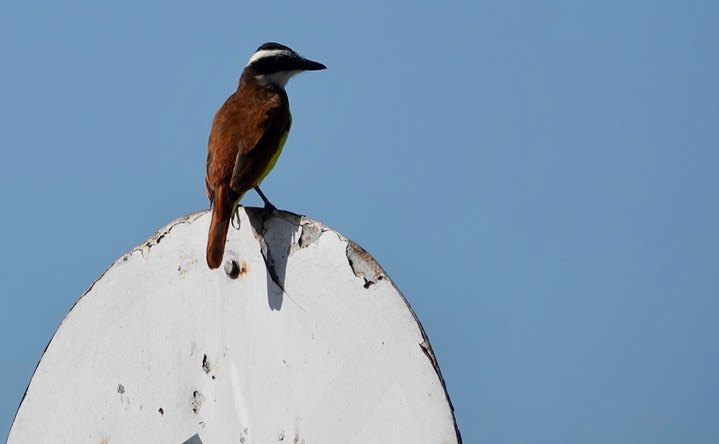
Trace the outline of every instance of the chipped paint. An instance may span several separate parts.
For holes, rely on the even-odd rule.
[[[347,241],[346,255],[355,277],[362,278],[364,282],[363,286],[366,290],[372,285],[385,278],[385,276],[383,271],[377,262],[363,249],[353,242]]]
[[[301,249],[306,248],[314,244],[325,231],[329,230],[325,226],[314,221],[302,217],[300,224],[301,233],[297,240],[290,245],[289,255],[292,255]]]
[[[203,354],[202,368],[205,373],[209,374],[211,370],[211,366],[206,354],[204,356]]]
[[[199,414],[201,408],[205,400],[205,399],[204,395],[200,392],[198,391],[194,391],[192,395],[192,410],[195,414]]]

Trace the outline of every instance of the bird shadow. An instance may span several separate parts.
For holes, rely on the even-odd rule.
[[[271,310],[281,310],[285,295],[289,296],[285,288],[285,281],[288,258],[294,237],[298,230],[301,220],[301,216],[285,211],[251,207],[245,207],[245,210],[256,237],[259,241],[262,255],[266,266],[267,278],[267,290],[268,304]]]

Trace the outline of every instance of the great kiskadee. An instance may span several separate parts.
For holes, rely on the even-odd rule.
[[[267,207],[274,208],[259,189],[259,185],[274,166],[282,150],[291,126],[291,115],[285,87],[291,77],[301,72],[326,69],[325,65],[304,58],[286,46],[276,43],[265,43],[257,49],[242,72],[237,90],[228,98],[215,115],[209,136],[206,175],[206,192],[212,207],[212,216],[209,232],[206,256],[208,266],[212,269],[218,268],[222,261],[229,224],[240,200],[248,190],[255,188]]]

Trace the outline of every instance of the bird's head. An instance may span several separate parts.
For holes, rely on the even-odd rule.
[[[325,65],[305,58],[300,55],[288,47],[271,41],[260,46],[250,59],[244,71],[243,76],[250,75],[260,83],[269,86],[284,88],[291,77],[303,71],[313,71],[326,69]]]

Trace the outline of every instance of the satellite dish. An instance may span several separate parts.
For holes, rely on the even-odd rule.
[[[208,212],[193,213],[173,222],[115,262],[76,303],[51,340],[33,376],[10,431],[8,443],[58,442],[211,444],[216,443],[461,443],[448,394],[428,340],[410,305],[371,256],[351,241],[320,223],[289,213],[239,208],[239,226],[229,230],[224,269],[209,270],[203,256],[210,217]]]

